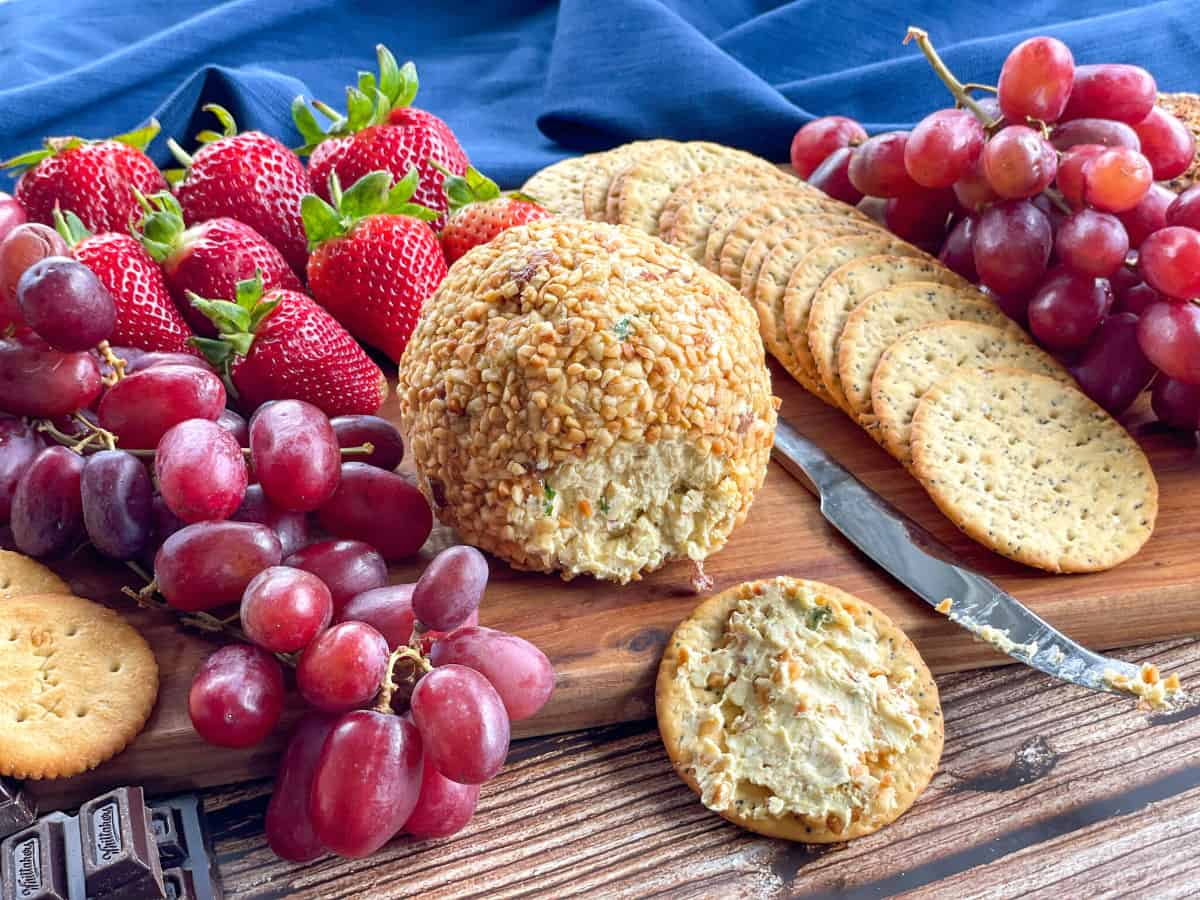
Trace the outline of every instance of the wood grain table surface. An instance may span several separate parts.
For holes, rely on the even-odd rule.
[[[905,816],[880,832],[845,845],[816,848],[763,838],[739,829],[706,810],[673,772],[652,721],[515,742],[504,773],[484,789],[475,819],[458,836],[419,844],[401,838],[365,861],[327,858],[301,866],[274,859],[262,836],[269,781],[204,794],[228,898],[396,898],[617,897],[746,898],[804,897],[1009,898],[1179,898],[1200,896],[1200,707],[1164,714],[1141,713],[1128,701],[1066,685],[1019,666],[939,676],[946,723],[945,751],[932,785]],[[1178,673],[1188,688],[1200,683],[1200,639],[1180,639],[1117,652],[1113,655]]]

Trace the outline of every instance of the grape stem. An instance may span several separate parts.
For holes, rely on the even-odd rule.
[[[392,712],[391,702],[398,685],[395,680],[395,668],[400,659],[408,659],[413,665],[413,670],[408,677],[410,679],[419,672],[423,674],[432,670],[433,666],[417,648],[409,645],[401,645],[390,654],[387,667],[374,710],[383,713],[388,713]]]
[[[918,27],[910,26],[902,43],[906,45],[911,41],[915,41],[934,71],[947,87],[958,103],[970,110],[987,129],[997,124],[998,120],[992,120],[979,104],[969,95],[970,88],[986,89],[989,87],[972,83],[964,86],[949,69],[934,48],[926,31]]]
[[[110,387],[124,377],[127,364],[125,360],[114,353],[108,341],[104,340],[99,343],[96,348],[105,362],[112,368],[112,374],[103,378],[105,385]]]
[[[1057,189],[1048,187],[1042,191],[1051,203],[1052,203],[1062,212],[1066,215],[1072,215],[1074,211],[1067,202],[1061,192]]]
[[[126,565],[146,583],[140,590],[127,586],[122,587],[122,593],[133,600],[142,608],[174,614],[184,626],[211,634],[224,634],[244,643],[252,643],[238,623],[241,618],[236,614],[222,619],[204,611],[182,613],[169,605],[158,593],[157,581],[135,562],[126,560]],[[283,664],[295,667],[297,663],[296,654],[275,653],[276,658]]]
[[[119,437],[83,416],[74,413],[71,418],[80,424],[87,430],[88,434],[82,438],[76,438],[63,432],[49,419],[34,420],[36,429],[48,435],[57,442],[82,455],[87,451],[102,449],[116,450]],[[368,441],[356,446],[340,449],[342,457],[370,456],[375,450],[374,443]],[[122,449],[126,452],[138,457],[153,458],[157,450],[136,448]],[[248,458],[252,455],[250,449],[242,448],[243,455]],[[95,447],[98,441],[103,447]]]

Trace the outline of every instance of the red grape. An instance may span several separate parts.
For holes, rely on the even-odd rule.
[[[218,521],[191,524],[172,534],[164,541],[155,558],[154,571],[159,590],[172,607],[185,611],[205,610],[239,601],[252,578],[267,567],[277,565],[280,560],[280,542],[274,532],[265,526],[249,523]]]
[[[19,478],[45,446],[37,431],[32,428],[26,421],[16,418],[0,418],[0,524],[8,523],[10,517],[13,497]]]
[[[508,751],[510,736],[510,722],[499,694],[484,675],[465,666],[449,664],[432,670],[418,681],[411,697],[411,713],[422,738],[425,754],[435,768],[446,777],[459,783],[480,784],[494,777],[501,769]]]
[[[307,545],[309,540],[309,532],[307,516],[303,513],[280,510],[267,499],[260,484],[247,487],[240,505],[229,518],[234,521],[258,523],[267,526],[276,532],[281,544],[281,551],[284,557],[289,557]]]
[[[290,511],[311,511],[326,503],[336,490],[340,474],[340,453],[336,437],[327,417],[318,407],[300,400],[282,400],[260,408],[252,418],[249,429],[252,464],[267,496],[275,505]]]
[[[340,482],[332,498],[319,509],[318,518],[324,530],[339,537],[371,542],[386,560],[392,561],[412,556],[420,549],[432,530],[432,513],[426,500],[416,487],[397,474],[379,469],[363,463],[351,462],[342,465]]]
[[[974,260],[974,231],[978,221],[977,217],[968,215],[959,220],[948,236],[939,253],[939,258],[942,263],[969,281],[974,282],[979,281]]]
[[[36,262],[47,258],[69,256],[70,249],[63,238],[52,228],[38,223],[28,223],[14,228],[0,243],[0,298],[3,302],[7,320],[0,324],[7,326],[10,321],[21,321],[17,299],[17,285],[24,272]]]
[[[1021,125],[1010,125],[997,133],[984,147],[981,157],[983,170],[992,189],[1001,197],[1011,199],[1030,198],[1040,193],[1054,180],[1057,169],[1057,155],[1053,147],[1034,129]]]
[[[312,706],[323,711],[338,712],[362,706],[378,693],[388,664],[389,652],[387,642],[377,630],[363,622],[350,621],[338,624],[321,633],[304,651],[297,667],[297,687],[304,700]]]
[[[906,169],[913,181],[926,188],[948,188],[967,173],[980,155],[985,139],[983,125],[970,111],[963,109],[942,109],[930,114],[920,121],[910,134],[905,146],[904,159]]]
[[[962,177],[954,183],[953,188],[954,193],[961,207],[968,212],[977,212],[995,200],[997,196],[987,179],[982,167],[982,153]]]
[[[1077,273],[1063,267],[1058,267],[1050,272],[1030,301],[1028,308],[1029,327],[1035,338],[1046,347],[1056,350],[1068,350],[1084,347],[1112,305],[1113,300],[1111,288],[1106,280]]]
[[[844,116],[826,116],[809,122],[800,128],[793,137],[790,150],[791,164],[801,179],[806,179],[836,150],[859,144],[867,139],[867,133],[859,123]]]
[[[1152,183],[1152,172],[1149,162],[1138,152],[1123,148],[1112,148],[1098,154],[1083,164],[1082,170],[1084,202],[1098,209],[1109,212],[1121,212],[1132,209],[1144,198]]]
[[[418,839],[426,839],[446,837],[459,832],[472,819],[478,800],[481,786],[457,783],[443,776],[426,757],[423,763],[423,772],[419,797],[411,814],[404,824],[402,831]]]
[[[353,457],[355,461],[366,463],[382,469],[393,470],[402,462],[404,454],[404,444],[399,430],[390,422],[378,416],[368,415],[343,415],[329,420],[340,448],[358,447],[368,442],[375,448],[369,455]]]
[[[857,204],[865,196],[850,181],[848,172],[851,161],[855,153],[855,148],[845,147],[833,151],[810,175],[807,180],[810,185],[819,189],[833,199],[852,205]]]
[[[366,591],[386,585],[388,574],[386,562],[377,550],[364,542],[349,540],[331,540],[312,544],[288,556],[285,561],[285,565],[306,570],[317,576],[331,590],[335,616],[351,598]]]
[[[74,548],[84,536],[84,525],[81,492],[81,479],[85,461],[81,456],[62,446],[54,446],[41,450],[18,480],[11,506],[11,526],[15,545],[21,552],[34,557],[58,555]]]
[[[142,558],[147,564],[149,568],[153,569],[155,554],[164,541],[173,534],[188,525],[173,514],[159,495],[152,496],[151,511],[152,522],[151,531],[151,537]]]
[[[1196,147],[1194,135],[1177,117],[1156,106],[1150,112],[1147,117],[1133,126],[1140,140],[1140,151],[1152,165],[1154,180],[1169,180],[1185,173],[1194,159]]]
[[[411,601],[414,584],[398,584],[370,589],[355,596],[346,603],[338,615],[338,621],[360,621],[369,624],[382,634],[390,651],[410,642],[415,618]]]
[[[65,353],[51,349],[38,338],[22,339],[0,339],[0,410],[21,416],[53,418],[66,415],[89,406],[100,394],[102,387],[99,369],[95,358],[87,352]]]
[[[322,748],[337,719],[333,716],[312,712],[303,718],[293,732],[281,760],[266,812],[264,825],[268,844],[277,857],[294,862],[308,862],[324,854],[326,849],[316,836],[309,813],[309,803],[313,778]]]
[[[412,595],[412,607],[417,618],[423,625],[436,630],[449,631],[461,625],[469,615],[477,610],[487,584],[489,572],[486,560],[481,552],[471,546],[459,545],[443,550],[431,561],[415,585]]]
[[[1116,294],[1116,301],[1113,308],[1113,313],[1126,312],[1140,316],[1148,306],[1165,299],[1162,295],[1143,281],[1138,281]]]
[[[1200,385],[1200,308],[1193,303],[1165,301],[1148,306],[1139,318],[1137,335],[1140,348],[1149,360],[1168,377],[1192,385]]]
[[[1090,161],[1105,151],[1106,147],[1096,144],[1079,144],[1064,152],[1057,171],[1057,187],[1069,204],[1077,209],[1083,206],[1084,184],[1083,168]]]
[[[1159,374],[1154,383],[1152,393],[1152,408],[1157,418],[1172,428],[1193,431],[1200,429],[1200,385],[1189,384]]]
[[[215,420],[225,407],[226,393],[220,379],[210,371],[190,366],[164,365],[144,369],[122,379],[105,393],[98,408],[99,421],[103,427],[119,436],[122,446],[129,449],[152,449],[172,426],[189,419]]]
[[[932,246],[935,250],[945,237],[948,219],[956,204],[955,194],[949,190],[923,190],[888,199],[885,208],[885,222],[888,228],[899,237],[924,247]]]
[[[1012,49],[1003,64],[997,85],[997,98],[1001,111],[1009,122],[1024,123],[1028,117],[1050,123],[1059,118],[1065,108],[1072,88],[1075,66],[1071,51],[1063,42],[1051,37],[1039,36],[1025,40]]]
[[[1013,321],[1028,329],[1028,306],[1031,297],[1026,293],[1007,294],[1001,294],[991,290],[984,285],[980,288],[983,293],[991,298],[998,308]]]
[[[317,841],[330,850],[346,857],[365,857],[376,851],[396,835],[413,812],[419,797],[422,772],[422,741],[414,724],[403,717],[360,709],[340,717],[324,743],[312,779],[309,815]]]
[[[116,305],[111,295],[92,271],[80,262],[64,257],[51,257],[34,263],[22,274],[17,287],[17,299],[24,321],[55,349],[70,352],[86,350],[111,336],[116,321]]]
[[[1166,211],[1166,225],[1183,226],[1200,230],[1200,185],[1194,185],[1181,193],[1171,202]]]
[[[1051,133],[1050,142],[1057,150],[1064,151],[1078,145],[1098,145],[1108,147],[1126,147],[1133,150],[1141,150],[1141,143],[1137,133],[1130,125],[1109,119],[1091,118],[1083,118],[1058,124]]]
[[[226,407],[220,413],[216,419],[216,423],[230,433],[238,443],[239,447],[249,448],[249,433],[247,421],[240,414]]]
[[[240,643],[225,646],[210,655],[195,675],[189,692],[188,709],[193,726],[202,739],[214,745],[233,748],[243,748],[257,745],[274,729],[282,711],[284,692],[283,674],[280,664],[272,655],[257,647]]]
[[[1157,98],[1157,87],[1154,79],[1146,70],[1136,66],[1121,64],[1101,64],[1076,66],[1073,84],[1067,104],[1060,118],[1064,121],[1081,118],[1108,118],[1135,125],[1147,117]]]
[[[511,721],[518,721],[534,716],[545,704],[556,686],[554,669],[543,652],[529,641],[514,635],[480,626],[460,628],[435,642],[431,650],[431,661],[435,667],[457,664],[476,670],[485,676],[500,696]]]
[[[226,519],[241,505],[247,485],[247,472],[242,452],[233,436],[215,422],[205,419],[189,419],[170,428],[159,441],[155,455],[155,469],[161,494],[172,512],[187,522]]]
[[[1176,198],[1176,194],[1165,186],[1156,183],[1151,185],[1144,197],[1132,208],[1117,215],[1127,232],[1131,248],[1136,249],[1148,235],[1166,226],[1167,222],[1167,210]]]
[[[1054,249],[1058,260],[1077,273],[1104,278],[1122,266],[1129,250],[1129,239],[1122,224],[1116,216],[1089,209],[1082,209],[1067,217],[1059,227],[1055,235]]]
[[[314,575],[303,570],[282,566],[272,566],[262,571],[251,580],[243,595],[240,611],[240,618],[243,629],[252,642],[269,651],[286,653],[304,649],[329,625],[332,615],[332,600],[328,588]]]
[[[19,202],[9,194],[0,191],[0,242],[14,229],[28,220],[24,209]]]
[[[998,294],[1007,295],[1025,294],[1035,287],[1045,273],[1052,245],[1052,232],[1049,220],[1028,200],[1010,200],[995,204],[982,214],[974,234],[974,257],[976,268],[982,282]]]
[[[1184,300],[1200,296],[1200,231],[1182,226],[1169,226],[1148,236],[1139,247],[1139,271],[1144,279],[1154,288],[1169,298]]]
[[[899,131],[879,134],[868,139],[857,148],[848,166],[848,177],[852,185],[863,194],[878,197],[892,197],[918,190],[920,186],[908,175],[904,159],[909,132]]]
[[[118,450],[94,453],[86,460],[81,479],[82,510],[87,534],[94,547],[103,554],[119,560],[134,560],[149,542],[153,525],[151,480],[144,465],[134,455]]]
[[[1114,416],[1120,415],[1131,405],[1149,384],[1155,373],[1155,368],[1140,350],[1137,339],[1138,317],[1130,313],[1119,313],[1106,317],[1090,341],[1080,362],[1071,367],[1071,371],[1083,392]]]

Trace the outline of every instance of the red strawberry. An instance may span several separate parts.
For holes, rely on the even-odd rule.
[[[307,268],[311,295],[359,339],[381,349],[398,362],[417,321],[422,304],[446,276],[446,264],[435,235],[423,220],[434,217],[431,211],[408,201],[417,182],[417,170],[411,168],[407,176],[391,188],[392,176],[384,171],[370,173],[342,194],[335,175],[333,207],[314,194],[304,199],[305,222],[312,251]]]
[[[112,296],[116,306],[116,324],[109,341],[115,345],[133,347],[149,351],[193,352],[188,342],[193,335],[174,304],[158,266],[138,240],[129,234],[112,232],[92,235],[74,213],[55,214],[56,226],[71,248],[72,256],[92,270]]]
[[[307,145],[299,152],[310,154],[308,170],[316,193],[327,201],[332,200],[328,177],[335,173],[342,184],[352,184],[373,171],[389,171],[397,181],[415,166],[420,180],[412,198],[417,202],[443,215],[447,207],[437,166],[461,175],[470,163],[447,123],[431,113],[410,106],[418,90],[416,68],[410,61],[400,68],[387,48],[377,45],[380,74],[361,73],[357,87],[348,88],[348,115],[342,116],[323,103],[314,101],[313,106],[333,121],[324,131],[300,97],[293,104],[293,118]],[[322,145],[332,140],[337,142],[332,149],[322,151]],[[440,214],[434,225],[439,228],[445,216]]]
[[[192,297],[192,302],[218,327],[219,339],[197,338],[194,342],[224,375],[228,388],[247,411],[275,399],[301,399],[316,405],[329,416],[375,413],[389,392],[385,375],[356,342],[326,311],[304,293],[279,289],[264,292],[260,277],[238,283],[235,302]]]
[[[222,107],[210,103],[202,108],[217,116],[223,127],[223,133],[201,132],[202,147],[190,157],[171,140],[168,146],[188,171],[175,190],[188,225],[216,218],[230,217],[248,225],[279,249],[297,274],[303,276],[307,258],[307,248],[300,208],[301,198],[312,190],[303,162],[291,150],[275,139],[259,131],[239,133],[231,115]]]
[[[279,250],[247,224],[228,217],[215,218],[186,228],[179,203],[170,193],[162,192],[146,202],[147,213],[140,225],[141,241],[151,256],[161,265],[167,286],[177,306],[195,333],[211,337],[217,333],[207,316],[190,306],[189,292],[203,297],[227,299],[235,297],[237,282],[253,278],[259,271],[266,290],[277,288],[301,291],[303,286]]]
[[[143,152],[159,131],[159,124],[153,119],[147,126],[109,140],[88,141],[75,137],[46,139],[44,149],[30,152],[1,163],[0,168],[24,169],[15,189],[15,195],[31,220],[53,226],[55,208],[74,212],[88,229],[97,232],[125,232],[140,213],[135,191],[149,194],[166,189],[166,182],[152,161]]]
[[[445,172],[444,189],[449,202],[450,218],[440,233],[440,239],[447,262],[451,264],[475,246],[487,243],[505,229],[550,217],[551,213],[527,196],[516,192],[502,195],[497,185],[470,166],[463,177]]]

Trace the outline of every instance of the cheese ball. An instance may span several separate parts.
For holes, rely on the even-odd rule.
[[[402,421],[422,487],[440,521],[458,530],[461,538],[525,570],[557,572],[566,580],[583,573],[624,584],[677,558],[701,561],[720,548],[745,516],[766,475],[779,401],[772,396],[755,314],[744,298],[718,278],[660,241],[628,227],[573,220],[546,220],[507,231],[461,258],[426,305],[400,364],[398,389]]]

